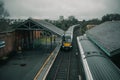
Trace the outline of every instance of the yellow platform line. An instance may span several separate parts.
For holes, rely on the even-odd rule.
[[[43,65],[38,72],[34,79],[35,80],[37,80],[39,76],[48,62],[49,61],[51,56],[53,55],[53,52],[52,52],[47,59]]]

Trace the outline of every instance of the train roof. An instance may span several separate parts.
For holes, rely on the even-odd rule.
[[[81,37],[77,37],[78,43],[78,44],[80,51],[81,56],[84,69],[86,78],[88,80],[119,80],[120,78],[120,71],[113,63],[109,58],[102,54],[104,53],[88,39],[84,36],[79,36]]]
[[[86,34],[90,40],[91,40],[104,51],[105,51],[108,56],[112,56],[118,54],[120,54],[120,21],[110,21],[106,22],[95,27],[87,31]]]

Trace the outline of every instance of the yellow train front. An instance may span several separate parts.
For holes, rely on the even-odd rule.
[[[63,46],[62,44],[63,49],[67,50],[72,48],[72,44],[69,42],[63,42]]]
[[[70,26],[68,29],[68,30],[65,31],[62,37],[62,44],[61,49],[64,50],[71,50],[73,46],[72,45],[73,35],[74,27],[77,25],[72,25],[74,26]]]
[[[63,36],[62,42],[62,46],[61,46],[63,50],[68,50],[72,49],[72,40],[71,35],[68,36],[67,34],[67,36]]]

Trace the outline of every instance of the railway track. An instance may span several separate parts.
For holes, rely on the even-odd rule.
[[[46,78],[46,80],[79,80],[79,76],[81,75],[80,71],[79,62],[78,54],[76,55],[78,49],[76,40],[76,36],[80,35],[79,29],[78,28],[75,32],[74,36],[73,37],[73,49],[72,49],[69,51],[59,51],[59,52],[54,63],[51,68]]]
[[[70,76],[70,72],[71,60],[71,53],[66,52],[66,55],[65,53],[60,51],[54,64],[52,68],[49,73],[49,74],[46,79],[47,80],[69,80]]]
[[[71,54],[72,53],[68,54],[70,53],[63,54],[65,53],[61,53],[61,56],[63,57],[60,57],[58,65],[54,75],[53,80],[62,80],[60,79],[65,80],[69,80],[70,68]]]

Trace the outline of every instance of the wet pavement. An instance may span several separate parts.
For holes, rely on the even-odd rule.
[[[46,48],[45,46],[43,47],[42,47],[38,49],[33,50],[25,51],[21,53],[14,53],[14,55],[13,56],[9,56],[11,57],[7,60],[3,62],[3,60],[0,64],[0,80],[33,80],[40,68],[44,63],[45,61],[53,50],[54,50],[55,47],[51,48],[50,47],[50,46]]]

